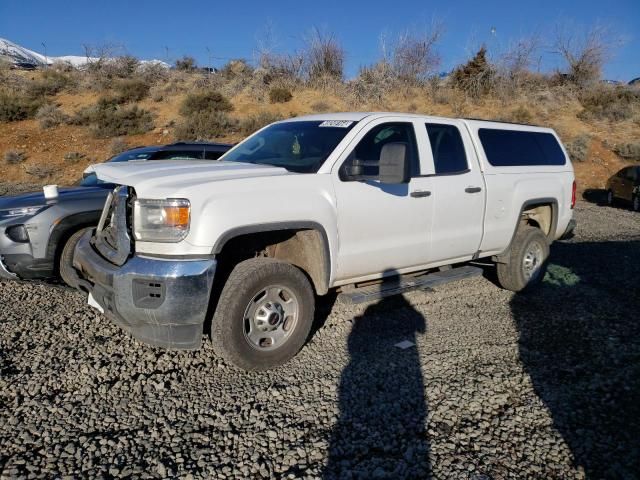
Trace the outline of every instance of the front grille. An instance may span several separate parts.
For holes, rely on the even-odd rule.
[[[129,189],[125,186],[119,186],[110,193],[106,201],[93,241],[94,246],[103,257],[112,263],[119,266],[123,265],[129,257],[131,252],[131,240],[129,235],[127,222],[128,214],[128,203]]]

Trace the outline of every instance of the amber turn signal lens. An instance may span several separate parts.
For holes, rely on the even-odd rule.
[[[183,228],[188,228],[189,224],[189,207],[181,206],[168,206],[164,207],[166,218],[165,224],[168,226]]]

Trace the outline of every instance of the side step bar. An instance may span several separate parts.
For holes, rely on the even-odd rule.
[[[480,267],[468,266],[464,266],[422,275],[416,277],[404,276],[396,277],[378,284],[371,285],[355,288],[349,291],[343,292],[338,295],[338,302],[345,304],[358,304],[378,300],[382,298],[411,291],[430,288],[447,283],[477,276],[481,276],[483,271]]]

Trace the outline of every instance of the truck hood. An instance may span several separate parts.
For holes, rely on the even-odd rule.
[[[45,198],[43,190],[27,193],[0,197],[0,210],[37,206],[42,206],[54,203],[59,204],[64,202],[83,201],[93,198],[106,198],[109,192],[109,189],[97,187],[76,187],[62,188],[59,188],[59,194],[58,198],[49,200]]]
[[[165,192],[178,192],[194,186],[220,181],[248,178],[289,175],[294,175],[285,169],[272,166],[220,161],[216,162],[196,160],[192,161],[155,161],[143,162],[107,163],[95,165],[94,170],[99,179],[107,182],[131,186],[137,189],[138,194],[153,195]]]

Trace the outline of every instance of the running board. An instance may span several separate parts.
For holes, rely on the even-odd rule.
[[[406,276],[396,277],[378,284],[371,285],[355,288],[351,290],[343,292],[338,295],[338,302],[345,304],[358,304],[378,300],[382,298],[407,292],[416,290],[425,289],[460,280],[477,276],[481,276],[483,271],[480,267],[468,266],[464,266],[422,275],[416,277]]]

